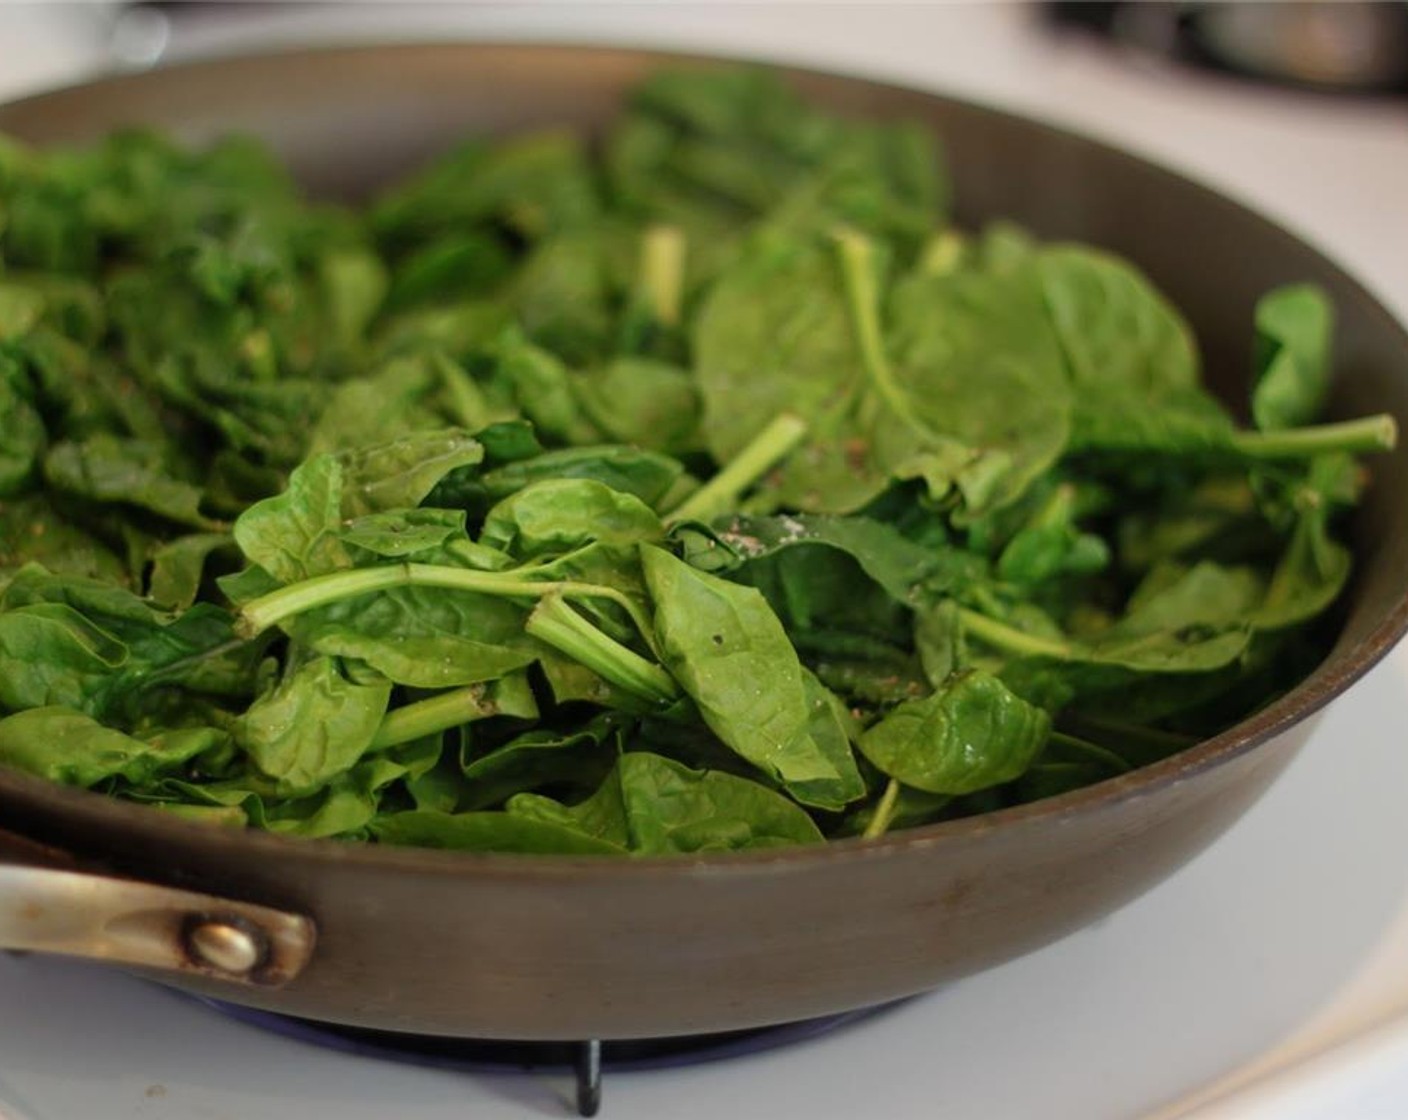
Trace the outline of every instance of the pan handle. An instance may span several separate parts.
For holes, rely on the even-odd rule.
[[[265,907],[148,883],[28,863],[0,862],[0,949],[50,952],[106,962],[196,974],[247,986],[276,989],[296,977],[310,961],[316,938],[315,924],[307,917]],[[38,846],[0,830],[0,852],[14,852],[23,859],[46,852]]]

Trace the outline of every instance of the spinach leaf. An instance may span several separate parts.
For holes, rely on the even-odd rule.
[[[515,322],[511,307],[500,299],[472,298],[403,312],[387,317],[376,333],[374,353],[381,359],[433,354],[448,360],[450,364],[438,363],[442,368],[436,371],[445,383],[444,407],[461,409],[481,398],[482,386],[471,384],[454,372],[462,359],[469,360],[492,349],[495,343]],[[460,419],[461,424],[472,427],[477,426]]]
[[[1026,636],[963,612],[967,648],[974,663],[1000,672],[1003,682],[1023,697],[1054,711],[1077,700],[1084,711],[1093,697],[1138,715],[1131,718],[1155,719],[1223,691],[1241,677],[1254,648],[1250,613],[1259,599],[1260,584],[1253,574],[1206,563],[1188,569],[1172,567],[1154,576],[1131,605],[1129,613],[1085,643],[1043,636]],[[994,662],[983,657],[984,646],[1003,651]]]
[[[526,731],[485,753],[461,758],[463,784],[456,804],[462,810],[475,810],[499,805],[515,795],[538,789],[563,789],[592,790],[598,786],[614,763],[616,753],[613,740],[617,722],[609,715],[600,715],[570,733],[541,728]]]
[[[957,603],[951,599],[946,599],[916,613],[914,623],[914,644],[925,678],[932,687],[938,688],[967,661],[963,640],[963,631]]]
[[[198,596],[208,558],[219,550],[227,548],[233,543],[232,537],[224,533],[197,533],[179,537],[158,547],[151,555],[151,568],[148,584],[148,597],[155,603],[167,609],[184,609],[192,605]]]
[[[618,492],[592,479],[547,479],[531,484],[502,500],[486,515],[479,542],[526,559],[558,553],[596,541],[617,546],[663,539],[663,528],[657,515],[635,495]]]
[[[514,262],[509,241],[499,230],[489,228],[438,232],[430,242],[397,254],[396,268],[383,307],[392,314],[444,303],[449,298],[482,299],[503,284],[512,272]]]
[[[1032,266],[997,272],[959,272],[911,277],[894,289],[888,310],[895,379],[916,423],[929,434],[928,444],[942,439],[972,451],[960,460],[922,456],[905,470],[924,479],[936,497],[942,497],[950,478],[971,511],[1004,505],[1016,499],[1039,476],[1051,468],[1064,451],[1071,436],[1073,402],[1063,373],[1061,349],[1043,308],[1041,280]]]
[[[483,454],[482,446],[466,434],[448,429],[414,434],[388,443],[339,454],[317,454],[295,469],[284,492],[251,505],[236,522],[232,533],[246,557],[280,582],[289,583],[352,565],[343,537],[344,520],[418,505],[448,472],[479,463]]]
[[[861,515],[844,517],[799,514],[776,517],[735,516],[722,528],[707,532],[676,530],[675,535],[681,538],[688,562],[702,570],[717,572],[731,571],[786,550],[816,548],[844,553],[898,605],[912,605],[921,600],[921,589],[930,593],[945,591],[968,580],[981,579],[986,567],[979,561],[955,549],[928,547],[905,537],[894,525]]]
[[[378,813],[381,802],[400,781],[414,779],[438,754],[440,743],[434,737],[408,746],[397,756],[380,755],[370,758],[331,778],[328,783],[307,796],[279,797],[272,782],[258,773],[246,771],[220,781],[199,783],[166,780],[154,789],[158,795],[181,797],[200,805],[237,813],[252,826],[288,835],[363,840],[369,838],[368,827]],[[137,791],[123,790],[123,796],[137,796]]]
[[[385,267],[378,257],[368,249],[359,246],[334,249],[323,256],[319,263],[319,278],[326,303],[330,328],[335,340],[344,348],[350,349],[364,341],[368,328],[385,298],[389,281]]]
[[[445,234],[484,225],[506,227],[519,235],[536,239],[551,231],[581,225],[596,215],[597,203],[583,139],[572,132],[557,130],[534,133],[493,146],[474,139],[441,157],[419,175],[392,189],[375,204],[372,221],[381,239],[396,244],[423,244]]]
[[[937,794],[963,795],[1010,781],[1023,774],[1046,742],[1051,727],[1048,715],[1011,692],[998,679],[979,672],[965,672],[953,677],[931,696],[902,703],[861,735],[857,745],[866,758],[880,770],[913,788]]]
[[[296,797],[315,791],[349,769],[368,750],[385,714],[391,687],[389,682],[354,683],[333,659],[322,655],[304,662],[270,691],[256,699],[239,721],[234,737],[261,772],[276,780],[278,797]]]
[[[275,800],[266,800],[259,805],[257,825],[272,832],[312,838],[343,837],[350,839],[365,839],[367,826],[375,817],[380,789],[400,777],[402,769],[380,758],[359,765],[331,779],[326,785],[310,796],[290,799],[280,796]]]
[[[811,710],[800,663],[782,627],[759,592],[696,571],[663,549],[642,545],[641,555],[646,582],[655,605],[655,630],[665,665],[697,706],[704,721],[726,745],[780,783],[799,800],[823,808],[839,808],[857,795],[859,779],[849,755],[839,760],[817,743],[810,730]]]
[[[41,495],[30,495],[22,498],[0,501],[0,587],[7,577],[28,563],[36,563],[57,574],[82,576],[121,586],[128,582],[127,565],[108,545],[63,517],[50,500]]]
[[[0,343],[24,336],[38,324],[45,310],[45,300],[43,294],[32,286],[13,283],[0,283]]]
[[[209,656],[232,645],[233,632],[229,614],[210,604],[200,604],[177,616],[158,611],[126,589],[96,580],[54,574],[32,563],[15,574],[0,593],[0,704],[12,711],[59,704],[94,715],[119,714],[126,706],[141,703],[143,688],[171,668],[190,662],[181,679],[190,686],[206,684],[205,674],[238,694],[248,670],[247,662],[236,658],[226,664]]]
[[[492,385],[546,437],[556,442],[580,445],[595,442],[598,438],[599,418],[580,406],[577,390],[579,379],[554,353],[530,342],[517,330],[505,331],[498,343]]]
[[[1162,565],[1150,572],[1130,597],[1125,615],[1106,632],[1109,637],[1126,636],[1132,637],[1172,630],[1178,627],[1235,625],[1249,616],[1262,596],[1264,582],[1256,571],[1245,568],[1230,568],[1204,561],[1189,567],[1173,564]]]
[[[1293,285],[1270,291],[1258,301],[1255,313],[1256,335],[1256,369],[1252,397],[1252,413],[1258,429],[1275,430],[1311,423],[1319,414],[1329,387],[1330,340],[1333,328],[1333,310],[1323,291],[1311,285]]]
[[[615,847],[623,852],[633,848],[630,808],[622,779],[622,772],[619,764],[609,772],[589,796],[573,805],[567,805],[538,794],[527,792],[518,793],[508,800],[506,810],[511,816],[575,831]]]
[[[571,808],[538,796],[522,793],[509,801],[509,814],[576,830],[644,856],[758,848],[822,841],[822,835],[808,815],[793,802],[755,782],[723,772],[693,770],[669,758],[643,751],[622,754],[614,771],[591,798]]]
[[[866,786],[857,767],[851,744],[858,732],[853,718],[840,699],[825,686],[815,675],[804,668],[802,672],[804,695],[808,710],[808,732],[819,751],[825,756],[840,777],[839,781],[828,778],[816,784],[799,779],[788,790],[801,804],[833,807],[835,802],[849,804],[865,796]]]
[[[618,765],[620,789],[635,850],[648,854],[741,849],[820,841],[822,835],[806,813],[787,799],[757,783],[721,771],[694,771],[674,761],[648,752],[632,752],[622,755]]]
[[[700,406],[699,394],[690,371],[658,360],[638,357],[620,357],[578,379],[575,392],[594,424],[615,441],[673,455],[697,449]]]
[[[466,519],[464,511],[412,508],[364,515],[344,522],[339,534],[342,543],[383,558],[400,558],[435,552],[467,538]]]
[[[339,451],[383,443],[390,439],[453,424],[477,429],[510,410],[506,403],[492,402],[464,369],[439,347],[431,345],[417,351],[392,357],[371,375],[347,381],[333,389],[312,430],[308,452]]]
[[[1133,265],[1089,247],[1059,246],[1041,251],[1039,266],[1044,299],[1060,344],[1070,382],[1075,391],[1071,441],[1075,448],[1171,450],[1217,446],[1231,432],[1231,421],[1219,404],[1202,390],[1198,381],[1198,357],[1192,332],[1182,317]]]
[[[683,466],[679,461],[660,454],[626,446],[605,445],[547,451],[494,466],[472,479],[454,471],[432,494],[430,500],[436,504],[458,505],[481,517],[495,503],[537,482],[552,478],[593,480],[620,493],[633,495],[659,512],[664,508],[663,499],[675,492],[683,474]]]
[[[52,446],[44,460],[45,482],[55,490],[99,502],[127,503],[179,523],[203,529],[219,529],[219,524],[201,514],[203,495],[200,488],[175,476],[167,462],[167,449],[146,441],[120,439],[100,434],[80,443],[64,442]]]
[[[524,261],[508,287],[506,298],[526,336],[572,365],[584,365],[600,358],[610,349],[614,300],[613,279],[608,257],[610,232],[603,229],[570,231],[540,242]]]
[[[392,441],[344,452],[338,458],[344,474],[341,512],[350,517],[419,505],[449,473],[475,466],[483,460],[484,447],[466,431],[448,427],[442,429],[412,433]]]
[[[856,398],[867,393],[861,353],[850,321],[846,293],[833,253],[820,244],[760,236],[711,287],[695,318],[693,338],[695,372],[703,405],[702,435],[716,462],[727,463],[780,413],[793,413],[808,422],[807,442],[766,481],[774,502],[812,512],[853,512],[888,486],[888,476],[871,452],[880,443],[875,428],[896,423],[878,404],[862,406]]]
[[[431,810],[415,810],[388,814],[374,818],[368,827],[377,840],[388,844],[459,850],[584,855],[619,855],[624,850],[617,845],[594,837],[578,828],[507,812],[470,812],[453,814]]]
[[[998,559],[997,576],[1015,584],[1036,585],[1064,575],[1091,575],[1104,569],[1110,561],[1110,550],[1102,538],[1095,534],[1082,532],[1076,524],[1077,511],[1074,486],[1060,485],[1028,523],[1007,542]]]
[[[1201,689],[1218,687],[1219,673],[1235,674],[1252,641],[1251,617],[1261,598],[1262,582],[1254,572],[1204,562],[1190,568],[1174,565],[1155,570],[1130,600],[1127,613],[1083,642],[1048,633],[1023,631],[965,610],[960,611],[967,652],[973,663],[1000,673],[1004,682],[1025,698],[1054,709],[1091,694],[1126,695],[1142,685],[1159,695],[1158,705],[1176,702],[1177,697]],[[995,659],[983,651],[996,651]]]
[[[1306,622],[1325,612],[1343,591],[1353,566],[1350,551],[1331,536],[1330,524],[1337,507],[1356,501],[1360,482],[1355,464],[1344,456],[1322,456],[1310,461],[1304,480],[1296,486],[1293,500],[1299,509],[1289,543],[1270,576],[1265,596],[1254,615],[1254,625],[1264,629],[1279,630]]]
[[[861,125],[826,114],[805,102],[774,75],[756,68],[731,70],[667,70],[651,77],[634,92],[626,117],[608,139],[605,161],[613,190],[626,208],[708,230],[726,228],[761,214],[802,215],[818,229],[842,222],[889,235],[909,245],[926,235],[940,215],[946,196],[938,154],[927,132],[908,124]]]
[[[250,506],[236,521],[232,531],[236,542],[248,560],[279,582],[292,582],[349,565],[350,560],[337,531],[342,521],[344,470],[338,459],[326,454],[312,458],[292,471],[286,491]]]
[[[46,427],[32,398],[32,392],[17,362],[0,350],[0,416],[7,418],[0,436],[0,497],[21,493],[27,488],[40,467],[48,443]]]
[[[360,596],[303,613],[283,624],[291,635],[311,649],[328,656],[360,659],[394,683],[424,688],[444,688],[497,679],[531,663],[537,655],[531,641],[522,633],[527,610],[502,598],[468,592],[422,587],[402,587]]]
[[[104,726],[85,714],[62,706],[35,706],[0,719],[0,763],[60,783],[90,788],[117,777],[138,785],[151,782],[164,774],[179,771],[192,759],[219,746],[226,733],[213,728],[172,729],[144,741]]]
[[[733,580],[759,589],[795,644],[802,653],[868,657],[877,654],[877,645],[903,643],[907,628],[908,604],[898,603],[866,574],[854,557],[840,550],[815,547],[790,548],[749,562],[731,576]],[[825,636],[848,636],[838,643]]]

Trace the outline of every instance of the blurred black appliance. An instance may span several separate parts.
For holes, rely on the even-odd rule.
[[[1408,94],[1408,3],[1347,0],[1320,2],[1172,2],[1161,0],[1137,2],[1077,2],[1056,0],[1042,5],[1048,19],[1058,27],[1083,30],[1123,47],[1193,66],[1255,80],[1333,93]]]

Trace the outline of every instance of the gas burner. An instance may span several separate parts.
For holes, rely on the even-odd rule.
[[[600,1109],[603,1070],[620,1071],[662,1069],[738,1057],[801,1042],[861,1021],[894,1004],[886,1004],[835,1015],[758,1028],[671,1037],[621,1040],[531,1041],[460,1038],[394,1032],[307,1020],[208,999],[199,1001],[236,1020],[291,1038],[355,1055],[465,1072],[572,1070],[576,1077],[576,1103],[580,1116],[594,1117]]]

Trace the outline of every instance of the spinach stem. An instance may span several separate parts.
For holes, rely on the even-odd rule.
[[[965,629],[980,640],[1010,653],[1026,656],[1046,656],[1069,659],[1073,651],[1068,643],[1023,632],[968,608],[959,608],[959,617]]]
[[[880,299],[875,273],[873,245],[867,237],[852,230],[842,229],[834,234],[839,253],[852,322],[867,377],[888,409],[908,427],[922,438],[929,439],[932,434],[915,418],[913,406],[895,379],[886,354],[880,325],[879,308]]]
[[[1387,414],[1380,414],[1354,420],[1271,432],[1235,432],[1231,438],[1231,447],[1246,457],[1256,459],[1300,458],[1328,452],[1342,452],[1354,454],[1393,450],[1397,440],[1397,426],[1393,417]]]
[[[682,230],[674,226],[658,225],[650,228],[644,235],[641,253],[641,274],[643,286],[655,319],[666,327],[679,324],[683,298],[686,241]]]
[[[965,238],[957,230],[945,229],[931,236],[924,247],[918,263],[918,270],[926,275],[933,276],[947,275],[957,270],[961,262],[966,246]]]
[[[1032,520],[1033,526],[1039,528],[1059,528],[1071,519],[1076,494],[1074,486],[1068,482],[1063,482],[1056,486],[1048,498],[1039,508]]]
[[[893,819],[900,790],[900,784],[897,779],[891,778],[887,784],[885,789],[870,821],[862,833],[863,839],[874,839],[883,835],[889,827]]]
[[[1196,737],[1101,716],[1094,716],[1077,712],[1062,713],[1061,721],[1064,727],[1088,743],[1098,738],[1118,743],[1118,749],[1112,751],[1132,767],[1149,765],[1191,746],[1197,741]]]
[[[807,423],[796,415],[784,413],[779,415],[749,442],[747,446],[706,483],[698,488],[667,516],[669,522],[688,520],[708,521],[734,509],[741,493],[756,482],[769,469],[793,450],[806,434]]]
[[[644,658],[599,630],[569,605],[558,592],[543,598],[529,617],[525,628],[528,633],[566,654],[613,684],[647,701],[664,705],[678,699],[680,694],[676,682],[662,667]]]
[[[1114,751],[1089,741],[1057,731],[1051,731],[1050,741],[1090,757],[1095,757],[1119,773],[1125,773],[1132,769],[1131,764]]]
[[[293,583],[243,605],[239,611],[234,630],[242,637],[251,638],[289,617],[339,601],[379,591],[408,586],[418,586],[475,592],[502,597],[542,597],[556,592],[566,597],[608,599],[625,610],[648,643],[653,639],[653,625],[640,606],[615,588],[573,581],[527,580],[514,571],[490,572],[439,565],[404,563],[370,568],[339,571]]]
[[[490,717],[498,713],[498,705],[488,696],[485,683],[478,682],[396,708],[386,714],[368,749],[375,750],[391,747],[476,720]]]
[[[1114,718],[1077,713],[1063,716],[1063,722],[1069,719],[1077,731],[1109,734],[1126,737],[1136,737],[1145,742],[1158,744],[1167,748],[1170,752],[1184,749],[1197,743],[1198,737],[1181,733],[1118,720]]]

